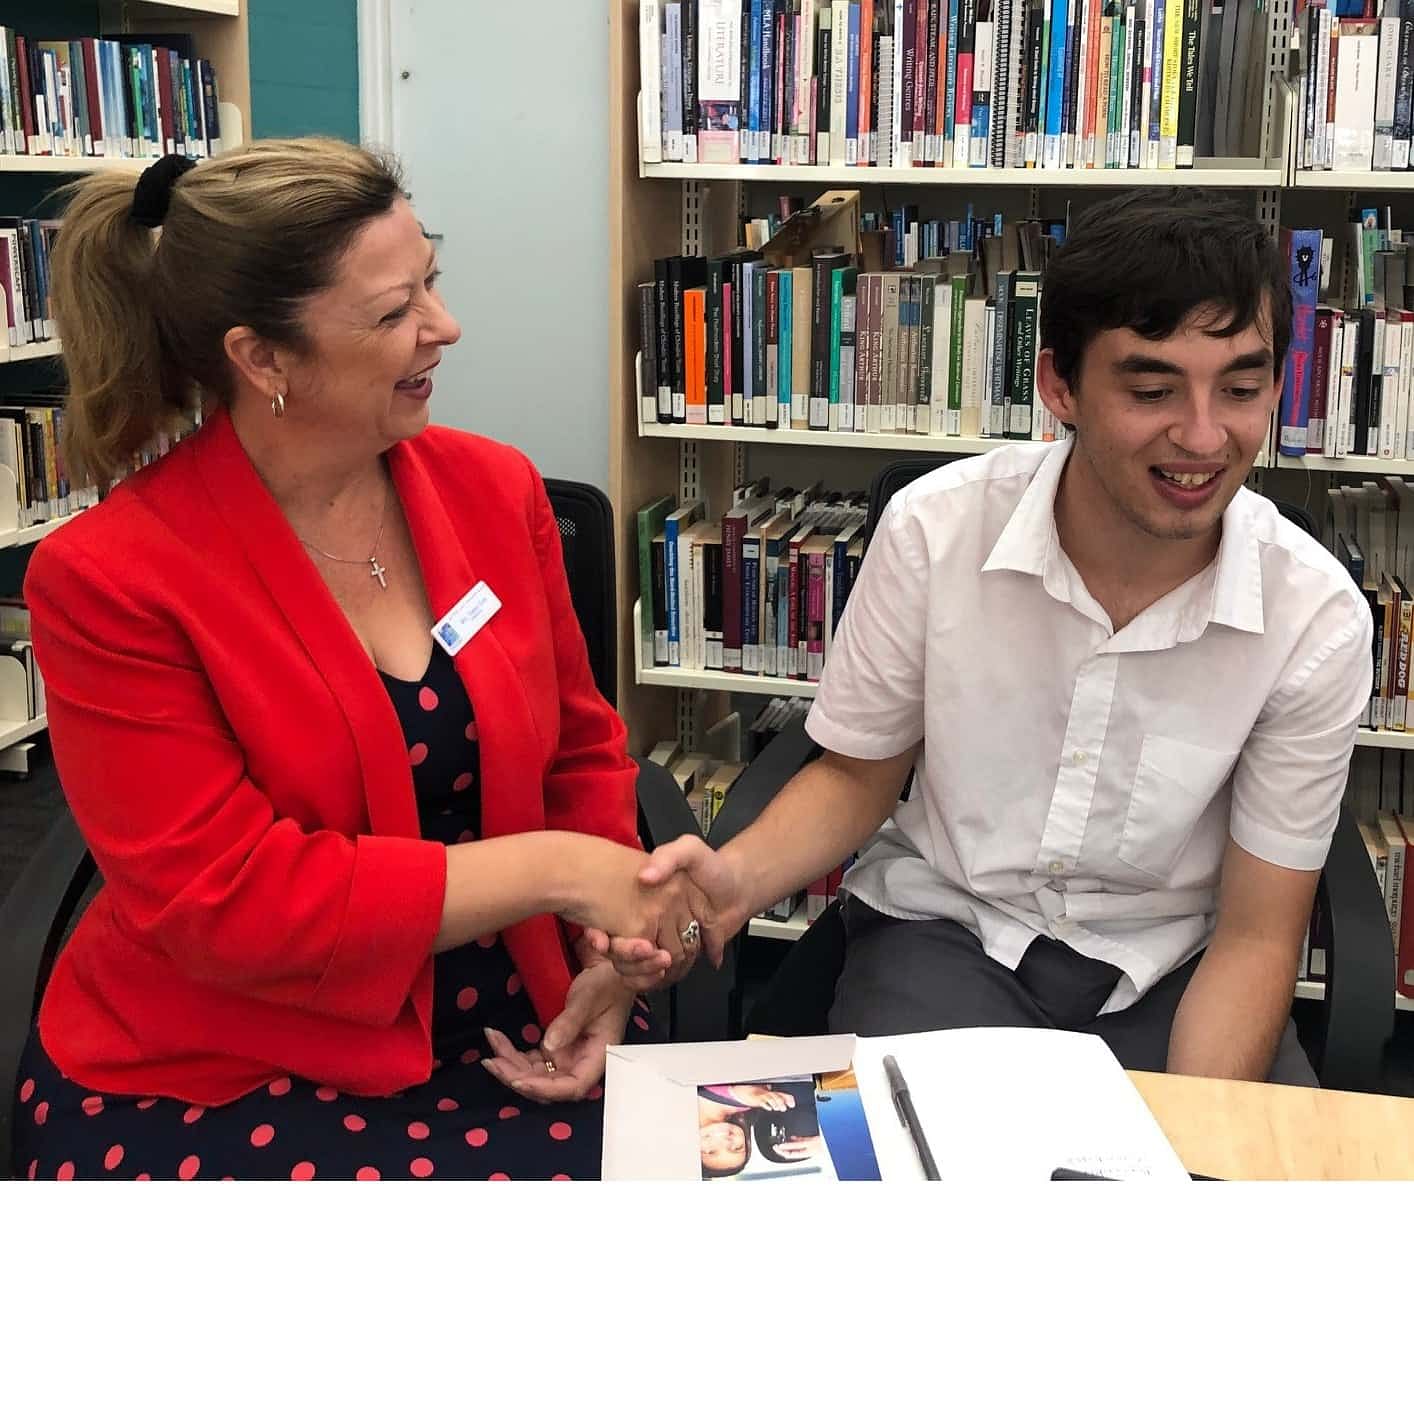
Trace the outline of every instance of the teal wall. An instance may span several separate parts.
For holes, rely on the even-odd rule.
[[[317,134],[359,140],[357,18],[357,0],[249,0],[249,23],[253,138]]]

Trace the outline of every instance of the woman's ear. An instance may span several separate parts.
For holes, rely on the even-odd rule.
[[[248,386],[265,401],[289,389],[289,373],[286,356],[278,346],[258,334],[248,326],[237,326],[227,331],[223,341],[225,352],[239,380]]]

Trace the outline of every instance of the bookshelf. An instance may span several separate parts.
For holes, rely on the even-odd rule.
[[[248,9],[243,0],[100,0],[45,9],[43,23],[36,18],[37,5],[0,1],[0,22],[30,36],[68,38],[147,33],[190,33],[196,54],[211,61],[219,83],[222,142],[227,147],[239,145],[251,131]],[[65,181],[90,171],[118,169],[137,173],[149,166],[149,159],[101,157],[39,156],[0,154],[0,182],[9,194],[0,210],[26,216],[53,214],[44,204],[50,192]],[[47,361],[62,359],[62,344],[55,338],[16,346],[0,345],[0,401],[19,401],[38,386],[52,386]],[[33,740],[48,728],[46,717],[26,722],[0,722],[0,771],[26,772]],[[16,529],[0,529],[0,555],[30,547],[71,520],[71,515]],[[7,586],[18,586],[23,561],[9,555],[0,569]]]
[[[785,187],[796,184],[833,188],[864,186],[886,186],[965,188],[988,187],[1043,188],[1130,188],[1138,186],[1177,186],[1259,189],[1283,185],[1284,169],[1257,161],[1248,166],[1224,165],[1162,171],[1087,169],[1058,170],[977,168],[954,169],[829,165],[732,165],[669,163],[639,165],[644,179],[707,182],[741,181]]]

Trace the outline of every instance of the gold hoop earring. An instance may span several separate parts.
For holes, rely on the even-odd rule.
[[[277,420],[285,417],[286,405],[285,395],[281,391],[276,391],[271,398],[271,406],[273,415]]]

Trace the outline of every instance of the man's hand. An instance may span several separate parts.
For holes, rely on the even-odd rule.
[[[727,942],[738,933],[751,914],[742,872],[727,851],[712,851],[700,837],[685,835],[655,851],[638,872],[638,883],[651,888],[665,886],[680,875],[691,881],[701,898],[696,917],[701,931],[701,946],[714,967],[720,967]],[[598,954],[611,960],[626,982],[639,991],[672,984],[686,974],[696,960],[696,949],[690,940],[659,938],[656,945],[643,939],[631,939],[586,929],[585,939]]]
[[[487,1028],[486,1037],[494,1056],[481,1062],[488,1071],[517,1094],[542,1103],[583,1099],[604,1076],[606,1047],[622,1041],[635,993],[612,968],[599,959],[579,973],[570,986],[563,1012],[547,1027],[541,1046],[520,1052],[503,1033]],[[545,1065],[548,1059],[555,1067],[553,1074]]]

